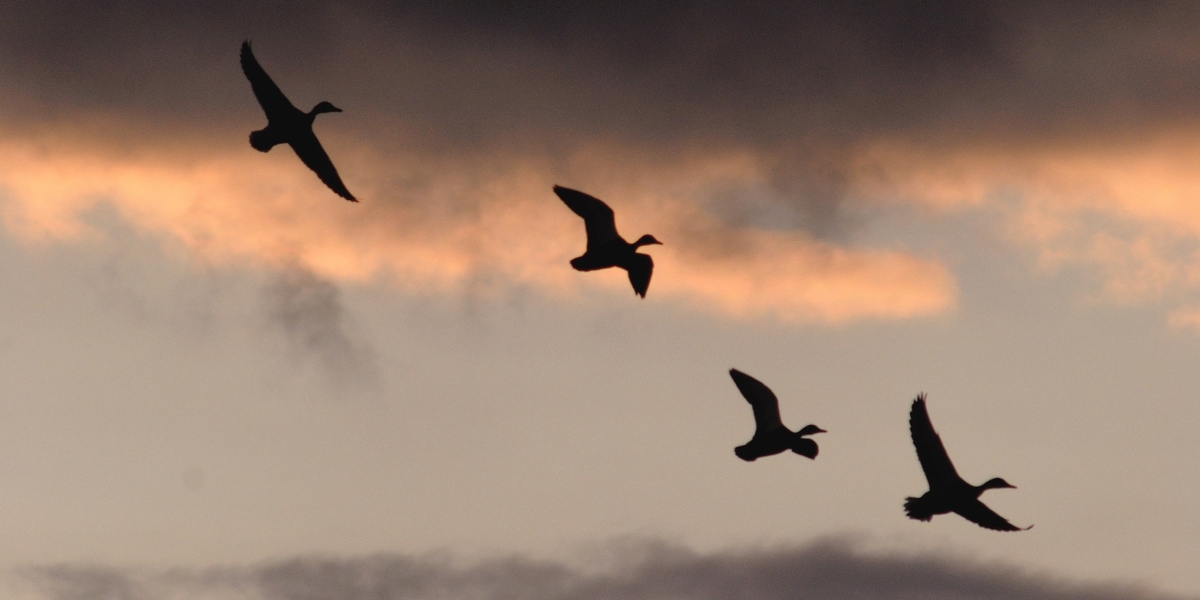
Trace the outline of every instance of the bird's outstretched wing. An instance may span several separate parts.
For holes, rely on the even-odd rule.
[[[1016,527],[978,500],[974,500],[955,509],[956,513],[970,521],[988,529],[999,531],[1021,531],[1031,529],[1032,525],[1027,528]]]
[[[321,181],[325,183],[331,190],[347,200],[357,202],[356,198],[351,194],[343,183],[336,169],[319,142],[315,135],[305,135],[289,143],[302,162],[318,175]]]
[[[628,260],[625,266],[628,273],[629,280],[636,294],[644,299],[651,279],[653,269],[653,262],[651,257],[647,255],[636,253]]]
[[[776,396],[767,386],[756,379],[735,369],[730,369],[730,375],[738,389],[752,407],[756,425],[755,437],[770,430],[783,427],[778,406],[778,401]]]
[[[587,247],[588,251],[598,247],[611,240],[619,237],[615,225],[615,218],[612,209],[604,202],[583,192],[555,185],[553,190],[570,209],[584,219],[587,238]],[[630,274],[632,281],[633,273],[631,269]],[[649,275],[645,277],[648,284]],[[641,293],[644,297],[644,286]]]
[[[914,401],[910,413],[910,431],[918,458],[931,489],[941,486],[949,482],[960,479],[938,435],[934,430],[927,412],[924,394],[920,394]]]
[[[298,111],[290,102],[257,61],[253,54],[249,41],[244,41],[241,48],[240,61],[243,72],[250,82],[255,96],[269,119],[273,115],[287,110]]]

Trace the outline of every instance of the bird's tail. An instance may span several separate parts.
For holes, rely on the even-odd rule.
[[[605,264],[596,260],[594,256],[585,254],[575,258],[570,261],[571,266],[575,269],[583,272],[596,270],[613,266],[612,264]]]
[[[931,521],[933,513],[927,506],[923,498],[907,497],[904,506],[907,516],[912,519],[923,521]]]
[[[276,145],[283,142],[269,127],[265,129],[252,132],[249,137],[250,145],[257,150],[262,152],[266,152]]]

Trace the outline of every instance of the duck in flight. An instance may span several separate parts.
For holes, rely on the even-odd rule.
[[[302,112],[291,103],[256,60],[248,41],[244,41],[241,48],[240,59],[242,70],[250,82],[254,93],[268,119],[268,124],[264,129],[252,132],[249,139],[252,147],[265,153],[278,144],[285,143],[291,146],[301,161],[315,173],[333,191],[347,200],[357,202],[341,180],[336,169],[313,132],[312,125],[317,114],[343,111],[326,101],[319,102],[309,113]]]
[[[979,497],[986,490],[996,488],[1016,488],[1003,479],[994,478],[979,486],[973,486],[964,481],[957,473],[938,435],[933,428],[927,412],[924,394],[920,394],[913,403],[910,413],[910,432],[921,465],[929,484],[929,491],[918,498],[908,497],[904,505],[907,516],[915,520],[930,521],[934,515],[953,512],[984,528],[1000,531],[1018,531],[1033,528],[1018,528],[980,502]]]
[[[756,431],[751,440],[744,445],[735,448],[735,455],[746,461],[753,461],[757,458],[781,453],[789,449],[797,454],[815,459],[818,453],[818,444],[804,436],[827,432],[815,425],[808,425],[797,432],[792,432],[782,424],[779,410],[777,397],[767,386],[756,379],[735,369],[730,369],[729,373],[742,395],[751,404],[756,424]]]
[[[636,252],[641,245],[662,244],[650,234],[644,235],[631,245],[617,233],[613,210],[604,202],[585,193],[557,185],[552,189],[570,209],[584,219],[587,238],[587,248],[584,254],[571,260],[570,264],[578,271],[590,271],[613,267],[619,267],[627,271],[630,282],[636,294],[641,297],[645,297],[653,270],[653,262],[650,256]]]

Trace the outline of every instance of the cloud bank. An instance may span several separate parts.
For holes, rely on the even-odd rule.
[[[1178,598],[1143,587],[1111,583],[1080,584],[1001,565],[930,555],[894,555],[863,552],[844,541],[825,541],[803,547],[703,554],[657,543],[632,543],[610,548],[604,566],[585,568],[513,557],[466,564],[447,557],[412,557],[384,555],[345,559],[310,557],[285,560],[248,567],[153,570],[71,565],[35,567],[9,572],[9,589],[21,600],[164,600],[172,597],[205,600],[415,600],[449,598],[553,600],[629,600],[671,598],[680,600],[810,598],[993,600],[1141,600]]]
[[[1119,303],[1161,302],[1188,313],[1200,288],[1192,266],[1200,227],[1194,215],[1191,133],[1200,122],[1192,95],[1200,81],[1199,8],[1186,2],[1121,3],[937,1],[754,3],[735,9],[700,1],[657,7],[627,1],[584,6],[534,0],[513,3],[357,1],[291,4],[203,2],[183,6],[125,0],[103,10],[68,10],[56,2],[5,5],[12,17],[0,27],[0,75],[10,102],[0,109],[0,156],[11,161],[2,178],[8,226],[54,240],[79,234],[78,212],[94,202],[111,202],[134,223],[200,251],[270,264],[292,261],[335,281],[389,278],[418,293],[446,293],[482,280],[538,288],[553,296],[576,294],[585,285],[625,292],[620,275],[577,278],[562,262],[581,250],[580,225],[546,191],[555,183],[586,189],[618,206],[618,226],[630,237],[649,230],[665,241],[651,294],[730,315],[827,322],[937,314],[956,306],[954,278],[943,261],[904,249],[863,247],[855,235],[885,205],[921,211],[992,211],[1011,240],[1031,249],[1041,267],[1093,270],[1103,294]],[[282,148],[265,157],[246,148],[244,137],[263,120],[236,65],[237,45],[253,37],[260,61],[302,108],[328,98],[348,112],[319,119],[317,127],[351,190],[367,199],[362,208],[341,206]]]
[[[524,159],[495,168],[473,161],[464,166],[411,155],[408,159],[374,155],[349,159],[368,198],[393,198],[350,207],[337,203],[292,156],[240,156],[234,151],[168,155],[147,151],[124,152],[72,142],[46,144],[38,139],[0,142],[0,158],[12,168],[0,176],[0,187],[6,191],[1,213],[8,228],[26,240],[68,240],[91,235],[84,217],[98,206],[109,206],[135,227],[169,238],[218,265],[250,260],[281,270],[296,264],[318,276],[341,282],[383,278],[416,293],[452,293],[485,281],[534,286],[552,296],[569,297],[596,285],[623,293],[629,285],[620,272],[581,278],[566,263],[584,249],[583,223],[550,193],[551,169]],[[802,233],[723,224],[680,191],[710,179],[755,167],[733,159],[720,162],[665,168],[637,178],[654,184],[644,191],[614,186],[611,201],[620,215],[618,225],[633,237],[632,222],[669,243],[657,256],[655,295],[725,314],[799,321],[840,321],[865,317],[910,317],[938,312],[954,304],[955,288],[946,269],[934,261],[896,251],[845,248]]]

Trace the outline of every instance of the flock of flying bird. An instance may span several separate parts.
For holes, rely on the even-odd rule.
[[[979,486],[973,486],[959,476],[929,418],[923,393],[913,401],[909,418],[910,434],[930,489],[920,497],[908,497],[903,505],[907,516],[920,521],[930,521],[934,515],[953,512],[985,528],[1000,531],[1023,531],[983,504],[978,498],[987,489],[1016,487],[999,478],[994,478]],[[268,126],[249,135],[250,146],[264,153],[279,144],[287,143],[304,164],[310,169],[333,191],[346,200],[358,202],[346,187],[311,128],[317,114],[342,111],[324,100],[305,114],[291,103],[257,61],[247,40],[241,47],[241,66],[268,120]],[[552,190],[568,207],[584,220],[587,242],[585,253],[569,262],[578,271],[590,271],[614,267],[624,268],[636,295],[645,298],[653,270],[652,257],[636,252],[640,246],[662,244],[652,235],[644,235],[630,244],[617,231],[613,211],[606,203],[585,193],[556,185]],[[752,407],[756,429],[751,441],[734,449],[736,456],[746,461],[790,451],[815,460],[819,451],[817,443],[807,436],[826,431],[812,424],[794,432],[783,425],[776,396],[764,383],[735,369],[730,369],[730,375],[738,389]]]

